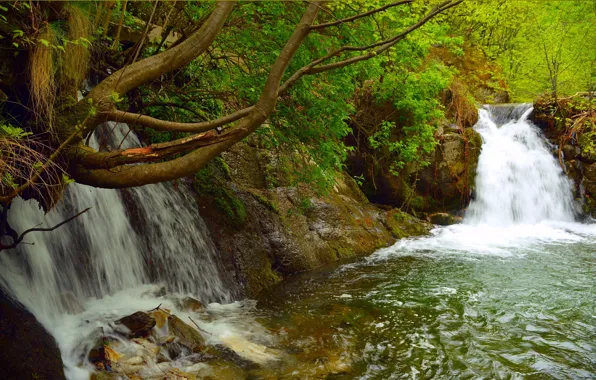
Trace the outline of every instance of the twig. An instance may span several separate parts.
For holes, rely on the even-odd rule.
[[[0,251],[6,249],[10,249],[16,247],[22,241],[26,234],[33,232],[47,232],[52,231],[71,221],[84,213],[85,213],[91,209],[91,206],[70,217],[66,219],[60,223],[50,228],[39,228],[35,227],[24,231],[18,238],[9,245],[4,245],[0,242]]]
[[[211,335],[212,335],[212,334],[200,328],[196,322],[189,316],[189,318],[191,321],[197,328],[200,332],[205,333]]]

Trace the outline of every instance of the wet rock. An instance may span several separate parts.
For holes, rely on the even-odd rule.
[[[54,339],[24,306],[11,298],[0,288],[0,363],[2,378],[7,379],[21,379],[58,380],[65,379],[63,365],[60,352]]]
[[[428,234],[433,227],[433,226],[426,222],[412,216],[397,209],[387,211],[385,222],[389,230],[393,233],[396,238],[402,238],[414,236],[419,236]]]
[[[155,319],[156,323],[155,327],[159,329],[163,328],[166,322],[168,317],[169,315],[171,315],[163,310],[159,309],[151,312],[149,314]]]
[[[174,315],[170,315],[168,318],[168,322],[170,333],[171,334],[179,338],[181,343],[185,345],[190,348],[194,352],[201,352],[205,345],[205,340],[199,331],[185,323],[181,319]]]
[[[447,133],[439,137],[440,143],[436,149],[430,165],[419,172],[417,184],[413,194],[406,193],[413,200],[409,202],[419,201],[411,204],[416,211],[430,212],[442,212],[452,210],[460,210],[466,208],[471,198],[471,193],[475,186],[476,169],[480,153],[482,142],[481,136],[469,127],[462,133]]]
[[[128,337],[144,337],[148,336],[151,330],[156,324],[155,318],[148,314],[144,312],[139,311],[131,315],[124,317],[117,321],[117,325],[121,325],[126,327],[129,331],[128,332]]]
[[[427,220],[431,223],[443,226],[447,226],[461,223],[464,219],[461,217],[452,215],[448,213],[434,213],[427,216]]]
[[[211,355],[233,364],[243,369],[252,369],[260,367],[259,364],[244,358],[237,353],[233,350],[223,345],[219,344],[218,345],[210,346],[207,351]]]
[[[179,307],[183,310],[195,312],[200,312],[205,311],[205,306],[199,301],[194,298],[190,297],[186,297],[178,301],[178,307]]]

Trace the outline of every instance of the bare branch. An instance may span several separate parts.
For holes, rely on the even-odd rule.
[[[364,46],[344,46],[319,59],[314,61],[298,70],[281,86],[279,92],[284,93],[299,79],[305,75],[310,75],[327,71],[343,67],[372,58],[382,53],[403,39],[409,34],[421,27],[434,17],[443,12],[461,3],[463,0],[453,2],[450,0],[442,3],[433,8],[426,16],[402,32],[388,39]],[[368,50],[377,48],[372,52],[325,65],[317,66],[325,61],[337,56],[346,51],[363,51]]]
[[[401,1],[395,2],[372,10],[367,12],[332,22],[321,24],[311,26],[311,30],[315,30],[329,27],[338,25],[349,22],[377,13],[381,12],[393,7],[413,2],[415,0],[403,0]]]
[[[91,208],[89,207],[72,216],[68,218],[56,225],[50,228],[40,228],[36,227],[32,228],[26,230],[18,236],[18,238],[8,245],[5,245],[0,242],[0,251],[14,248],[23,241],[24,237],[28,234],[32,232],[47,232],[52,231],[71,221],[90,210]]]
[[[148,127],[158,131],[166,131],[187,132],[196,133],[205,132],[241,119],[248,115],[253,109],[253,107],[249,107],[225,116],[214,120],[196,123],[184,123],[167,121],[144,115],[117,110],[112,111],[105,113],[105,120],[120,122],[124,122],[133,125]]]

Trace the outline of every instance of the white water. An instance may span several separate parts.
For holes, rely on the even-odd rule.
[[[8,290],[34,314],[55,337],[63,355],[67,376],[72,379],[88,379],[90,367],[78,368],[87,348],[81,343],[92,330],[118,318],[137,311],[155,308],[161,303],[173,310],[177,310],[171,294],[189,294],[205,303],[216,302],[224,303],[232,301],[232,296],[224,285],[216,260],[216,252],[199,213],[197,204],[186,185],[181,182],[176,190],[170,182],[125,190],[98,189],[76,184],[69,186],[62,203],[45,216],[33,202],[15,201],[10,212],[10,224],[19,232],[40,223],[51,227],[88,206],[93,208],[73,221],[52,232],[28,234],[25,245],[0,256],[0,284]],[[113,148],[138,146],[140,142],[125,124],[106,123],[92,138],[91,145],[96,148],[100,145]],[[201,327],[214,334],[213,339],[223,336],[247,336],[250,329],[238,323],[227,323],[224,318],[221,322],[206,323]],[[170,298],[151,294],[162,286],[166,286]],[[243,310],[240,303],[229,312]]]
[[[475,225],[482,224],[494,226],[505,226],[515,224],[532,224],[549,220],[554,221],[573,222],[575,217],[575,208],[571,182],[564,174],[559,164],[554,157],[539,129],[526,119],[532,108],[522,104],[518,109],[525,110],[518,119],[508,120],[501,116],[504,111],[498,108],[479,109],[479,120],[475,127],[476,131],[480,133],[484,141],[477,169],[476,186],[477,197],[468,208],[465,219],[467,224]]]
[[[564,174],[549,145],[538,128],[526,119],[532,110],[530,105],[487,107],[479,110],[479,120],[474,128],[481,134],[483,141],[476,177],[476,196],[469,206],[462,224],[436,228],[429,237],[399,241],[396,245],[379,251],[369,259],[374,260],[388,256],[431,253],[478,255],[522,256],[531,251],[540,251],[544,244],[564,244],[595,240],[596,236],[596,225],[576,223],[578,207],[572,193],[572,183]]]

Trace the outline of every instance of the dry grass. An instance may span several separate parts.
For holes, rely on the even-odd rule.
[[[55,67],[53,57],[52,46],[56,46],[57,38],[55,33],[50,26],[46,23],[37,36],[37,42],[32,50],[30,62],[30,90],[32,99],[33,107],[37,116],[48,121],[47,126],[51,128],[52,113],[56,95]],[[47,42],[48,47],[43,41]]]
[[[66,51],[63,70],[63,85],[68,91],[76,96],[76,92],[87,75],[89,64],[89,49],[80,42],[82,38],[89,38],[91,30],[91,22],[87,14],[81,9],[73,5],[69,5],[65,8],[68,13],[68,39],[78,43],[68,43],[66,47]]]
[[[57,202],[56,194],[61,194],[63,188],[62,177],[64,172],[57,162],[48,162],[48,158],[43,152],[49,150],[40,140],[29,138],[17,139],[0,135],[0,196],[11,196],[14,192],[15,188],[30,181],[30,185],[27,189],[27,198],[35,197],[46,210],[51,209]],[[31,181],[42,166],[46,162],[43,172],[35,181]]]

